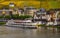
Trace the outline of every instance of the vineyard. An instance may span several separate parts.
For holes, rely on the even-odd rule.
[[[25,6],[29,6],[27,7],[32,6],[38,8],[44,8],[48,9],[53,8],[60,8],[60,1],[58,0],[53,0],[55,1],[49,0],[40,0],[36,1],[32,0],[29,1],[25,0],[27,1],[23,0],[24,1],[20,0],[15,1],[17,0],[0,0],[0,8],[7,7],[8,7],[9,3],[12,2],[17,6],[15,7],[22,7],[23,8]]]

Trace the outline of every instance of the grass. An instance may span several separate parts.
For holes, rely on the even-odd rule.
[[[0,22],[0,25],[3,25],[7,22]]]
[[[45,24],[42,24],[37,26],[39,27],[42,26],[40,27],[45,27]]]

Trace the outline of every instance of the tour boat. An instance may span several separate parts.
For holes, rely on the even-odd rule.
[[[8,26],[15,27],[27,28],[37,28],[37,23],[35,22],[36,23],[31,22],[31,20],[19,21],[14,20],[10,20],[4,25]]]

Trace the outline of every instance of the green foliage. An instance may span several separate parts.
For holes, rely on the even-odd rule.
[[[3,25],[7,22],[0,22],[0,25]]]
[[[13,19],[18,19],[19,15],[17,13],[16,15],[12,15]]]
[[[40,27],[45,27],[47,25],[44,24],[42,24],[37,26],[39,27],[42,26]]]
[[[3,18],[8,19],[12,18],[10,17],[12,16],[7,15]]]
[[[32,18],[32,16],[28,15],[20,15],[19,17],[19,14],[17,14],[10,16],[11,15],[1,16],[0,15],[0,20],[2,18],[9,19],[13,18],[14,19],[21,19]]]
[[[16,15],[12,15],[13,19],[24,19],[32,17],[33,16],[25,15],[20,15],[20,17],[17,13]]]
[[[20,18],[18,19],[22,19],[31,18],[33,16],[26,15],[22,15],[18,17]]]
[[[2,16],[0,16],[0,19],[4,17]]]

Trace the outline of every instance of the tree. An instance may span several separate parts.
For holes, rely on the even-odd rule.
[[[4,18],[2,17],[4,16],[0,16],[0,19]]]
[[[11,16],[7,15],[3,18],[7,19],[11,19]]]
[[[28,18],[32,18],[32,16],[26,15],[23,16],[22,14],[20,17],[19,15],[19,19],[23,19],[21,20]]]

